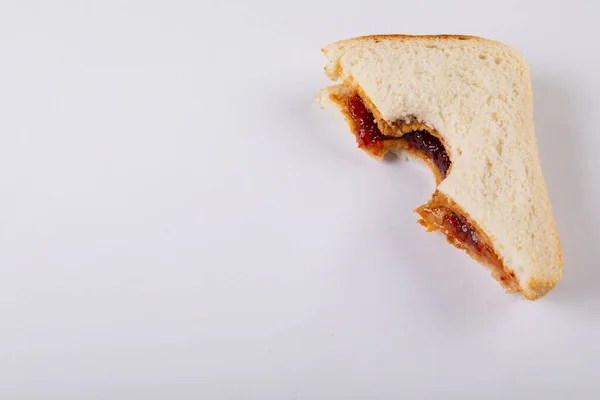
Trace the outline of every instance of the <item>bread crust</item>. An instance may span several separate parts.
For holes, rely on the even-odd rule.
[[[322,52],[327,55],[327,48],[343,44],[373,41],[377,43],[383,40],[394,40],[403,41],[421,39],[452,40],[460,40],[465,41],[469,40],[494,42],[491,40],[476,36],[453,34],[421,35],[391,34],[377,34],[375,35],[368,35],[351,38],[337,41],[332,43],[328,46],[320,49]],[[341,76],[341,67],[339,63],[332,70],[325,66],[325,72],[330,78],[335,81]]]
[[[333,45],[341,43],[355,42],[359,41],[374,40],[374,41],[387,39],[400,40],[423,39],[442,39],[465,40],[481,40],[488,41],[490,40],[481,37],[469,35],[453,34],[442,34],[420,35],[396,34],[377,34],[373,35],[366,35],[337,41],[333,43]]]

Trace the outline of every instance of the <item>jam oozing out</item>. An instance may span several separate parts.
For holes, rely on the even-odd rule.
[[[357,128],[357,140],[360,147],[367,147],[380,146],[384,140],[402,140],[407,143],[410,147],[428,156],[437,168],[443,178],[445,178],[451,163],[443,145],[438,138],[423,130],[410,132],[404,135],[400,138],[384,135],[379,129],[372,113],[368,110],[363,101],[358,95],[353,95],[348,98],[347,103],[347,109],[350,116],[355,123]]]
[[[444,217],[445,222],[446,222],[452,231],[452,236],[461,242],[470,247],[480,253],[483,250],[482,245],[473,229],[472,229],[470,225],[453,212],[448,212]]]
[[[440,172],[443,178],[445,178],[451,163],[449,158],[443,146],[438,138],[426,131],[422,130],[420,131],[415,131],[405,134],[402,139],[417,150],[429,156]]]
[[[348,112],[357,126],[357,139],[359,146],[364,147],[380,143],[386,136],[381,132],[376,123],[373,115],[366,107],[362,99],[357,94],[348,98],[347,103]]]
[[[430,230],[436,229],[442,231],[447,237],[448,241],[458,248],[466,250],[473,257],[478,260],[482,261],[491,268],[493,276],[500,281],[510,290],[518,290],[518,285],[515,280],[514,272],[504,270],[502,263],[496,254],[483,238],[478,235],[475,228],[459,214],[444,206],[436,206],[426,205],[419,208],[417,211],[422,218],[419,222]]]

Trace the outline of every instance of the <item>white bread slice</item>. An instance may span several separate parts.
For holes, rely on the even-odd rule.
[[[487,236],[506,271],[514,273],[520,291],[528,299],[538,299],[555,286],[562,276],[563,262],[561,247],[539,160],[533,121],[533,98],[529,68],[525,60],[513,49],[499,42],[475,37],[445,35],[432,36],[381,35],[350,39],[328,45],[322,50],[329,61],[325,69],[328,76],[341,84],[321,92],[321,104],[340,108],[339,102],[332,101],[330,94],[348,91],[359,93],[381,127],[389,127],[402,122],[423,123],[441,138],[452,163],[448,176],[440,182],[436,190],[456,205]],[[386,135],[403,135],[401,131],[387,130]]]

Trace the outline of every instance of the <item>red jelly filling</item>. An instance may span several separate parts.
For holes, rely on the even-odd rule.
[[[451,230],[451,233],[453,237],[478,252],[482,252],[482,245],[478,239],[477,235],[468,223],[466,222],[456,214],[452,212],[448,212],[444,217],[445,222],[447,223]]]
[[[493,276],[503,284],[508,289],[512,291],[518,291],[518,285],[513,272],[504,270],[502,263],[496,254],[483,238],[478,234],[473,226],[463,218],[460,214],[456,213],[446,206],[436,205],[435,194],[431,204],[423,206],[416,210],[422,218],[419,222],[429,230],[441,230],[446,236],[448,241],[456,247],[466,250],[472,257],[489,266],[492,270]]]
[[[406,133],[402,138],[407,143],[412,147],[428,156],[436,166],[443,178],[445,178],[451,163],[445,149],[438,138],[423,130]]]
[[[356,135],[359,146],[364,147],[379,143],[386,138],[378,127],[373,115],[366,107],[362,99],[357,94],[348,98],[347,103],[348,112],[355,123],[356,123],[357,131]]]
[[[372,113],[368,110],[363,101],[358,95],[352,95],[347,100],[347,109],[350,116],[356,125],[356,134],[358,143],[360,147],[374,147],[381,146],[381,143],[386,140],[403,140],[410,148],[418,151],[428,156],[437,168],[443,178],[445,178],[451,163],[443,145],[438,138],[423,130],[410,132],[402,136],[401,138],[384,135],[379,128]]]

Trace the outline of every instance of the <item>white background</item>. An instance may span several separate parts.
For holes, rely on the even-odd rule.
[[[599,9],[590,1],[350,1],[111,1],[3,1],[0,5],[0,399],[264,399],[521,398],[596,398],[600,392],[600,257],[599,208],[600,44]],[[446,243],[442,235],[424,232],[412,210],[427,201],[435,185],[429,171],[406,162],[377,162],[359,151],[344,122],[313,104],[313,95],[327,84],[321,47],[335,40],[373,33],[458,33],[479,35],[507,42],[522,52],[532,65],[538,144],[564,252],[565,275],[558,287],[542,300],[533,303],[504,293],[486,269]]]

